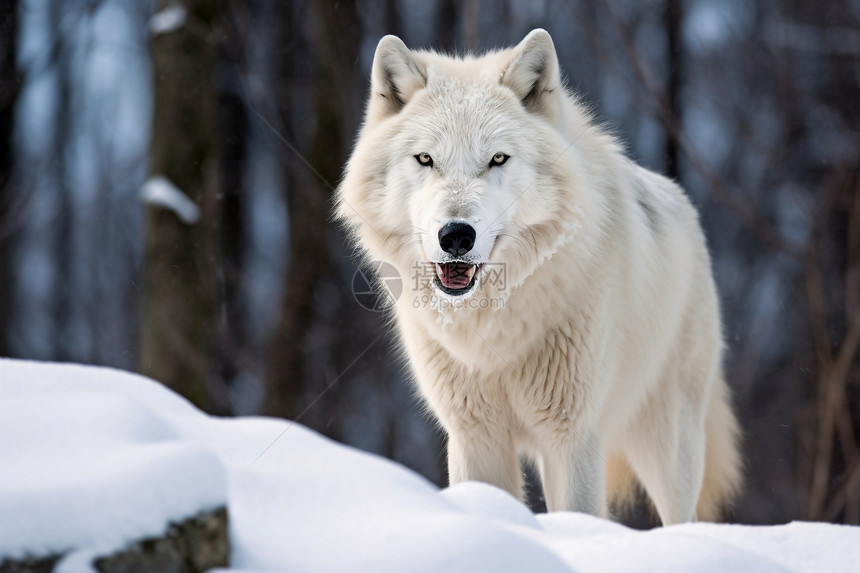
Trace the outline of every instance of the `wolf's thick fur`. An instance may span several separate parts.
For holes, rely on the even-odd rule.
[[[338,193],[338,212],[366,256],[395,265],[408,288],[393,307],[401,340],[423,397],[448,433],[449,482],[481,479],[523,497],[519,455],[536,461],[549,510],[580,510],[604,517],[608,503],[630,491],[634,474],[651,498],[664,524],[717,517],[738,486],[740,474],[736,424],[721,367],[722,343],[719,307],[707,249],[695,210],[674,182],[635,165],[562,85],[554,46],[548,32],[535,30],[513,49],[463,59],[410,50],[395,36],[384,37],[376,50],[365,122]],[[469,268],[477,277],[462,290],[441,288],[443,274],[436,275],[431,298],[409,290],[415,270],[425,263],[440,263],[432,269]],[[442,246],[442,228],[451,221],[468,225],[476,232],[467,254]],[[487,269],[504,264],[506,281],[490,280]]]

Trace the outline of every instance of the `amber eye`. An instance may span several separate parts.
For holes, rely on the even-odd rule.
[[[432,167],[433,163],[433,159],[429,154],[425,153],[420,153],[414,156],[420,165],[427,167]]]
[[[508,160],[510,156],[503,153],[498,153],[494,155],[489,164],[489,167],[500,166],[504,164]]]

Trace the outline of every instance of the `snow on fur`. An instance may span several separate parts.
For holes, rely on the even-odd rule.
[[[232,547],[231,570],[258,571],[546,571],[829,571],[850,571],[860,560],[860,528],[818,523],[797,523],[768,527],[692,524],[640,532],[588,515],[562,512],[535,516],[507,493],[488,485],[468,482],[440,491],[418,475],[390,461],[330,441],[295,423],[265,418],[222,419],[206,416],[159,384],[139,376],[103,368],[0,360],[0,559],[77,548],[109,548],[140,537],[162,533],[168,521],[228,502]]]

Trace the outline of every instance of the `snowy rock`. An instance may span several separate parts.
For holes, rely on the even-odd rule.
[[[0,360],[0,559],[5,562],[0,571],[49,569],[54,558],[74,551],[89,550],[100,556],[113,555],[144,539],[157,540],[166,536],[171,546],[171,523],[181,524],[176,531],[190,532],[180,538],[197,539],[198,522],[212,524],[212,518],[188,519],[207,511],[217,516],[227,504],[227,473],[219,457],[208,447],[182,439],[169,422],[137,400],[117,392],[123,383],[153,385],[150,381],[106,370],[36,365]],[[74,382],[81,374],[96,378],[109,372],[115,388],[82,388]],[[226,516],[220,532],[226,541]]]
[[[64,556],[56,555],[41,559],[8,560],[0,563],[0,573],[81,573],[85,572],[104,573],[138,573],[142,572],[165,573],[201,573],[217,567],[227,566],[229,558],[228,521],[226,508],[221,509],[190,518],[179,523],[171,524],[164,535],[139,541],[109,555],[100,555],[94,550],[81,550],[72,552]]]
[[[149,571],[163,573],[181,573],[204,572],[216,567],[228,565],[229,554],[227,512],[223,509],[186,520],[181,523],[171,525],[166,535],[158,538],[143,540],[112,555],[95,559],[93,564],[98,573],[127,573]]]
[[[61,558],[60,554],[41,558],[27,558],[15,560],[4,560],[0,559],[0,573],[52,573],[55,569],[55,565]]]

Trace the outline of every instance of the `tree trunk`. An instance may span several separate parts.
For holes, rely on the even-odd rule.
[[[195,221],[185,221],[172,210],[151,203],[145,207],[145,284],[140,368],[142,373],[162,382],[205,410],[212,405],[208,383],[211,367],[210,352],[213,341],[215,298],[215,267],[217,263],[218,177],[217,123],[218,103],[215,79],[218,51],[214,35],[218,13],[216,0],[183,0],[177,3],[187,12],[187,25],[176,30],[156,35],[152,42],[154,89],[154,121],[150,154],[151,175],[166,177],[178,190],[199,207],[201,216]],[[176,0],[158,0],[157,11],[176,4]]]
[[[682,69],[682,48],[681,27],[683,14],[681,0],[666,0],[663,15],[667,38],[667,62],[668,74],[666,90],[668,110],[680,126],[680,93]],[[674,137],[667,133],[665,145],[665,175],[673,179],[677,180],[679,176],[677,143]]]
[[[458,15],[458,8],[455,0],[438,0],[436,4],[436,8],[434,16],[435,40],[435,48],[441,52],[452,53],[456,52],[456,30]]]
[[[56,195],[56,214],[53,220],[53,257],[55,265],[51,299],[51,311],[54,337],[52,359],[63,362],[75,360],[72,350],[72,307],[74,290],[73,257],[73,226],[74,204],[72,198],[73,191],[69,186],[71,171],[70,148],[73,144],[73,118],[76,99],[72,89],[72,43],[68,40],[69,30],[62,22],[67,9],[59,3],[51,4],[49,15],[53,37],[51,61],[56,70],[57,80],[57,105],[52,143],[52,165]]]
[[[401,13],[399,4],[399,0],[385,0],[385,8],[383,14],[381,15],[385,33],[402,37],[403,33],[402,28]]]
[[[291,182],[288,198],[289,230],[288,266],[280,322],[274,335],[270,352],[263,414],[294,418],[301,413],[309,375],[305,362],[305,340],[313,324],[317,292],[322,280],[331,273],[329,238],[331,234],[330,209],[334,183],[338,180],[352,140],[350,117],[352,80],[359,41],[358,32],[359,23],[354,0],[333,5],[326,0],[318,0],[314,5],[316,15],[315,46],[319,51],[314,93],[315,105],[315,130],[308,159],[320,178],[309,172],[300,177],[288,173],[285,179]]]
[[[13,263],[14,259],[14,240],[17,224],[13,217],[17,194],[13,180],[14,160],[13,144],[14,136],[14,110],[21,82],[21,78],[16,65],[16,46],[18,26],[18,0],[3,0],[0,4],[0,356],[10,356],[12,352],[10,341],[10,331],[15,305],[15,287]]]
[[[469,52],[474,52],[478,49],[480,30],[480,10],[478,0],[463,0],[461,4],[462,43],[464,51]]]
[[[242,357],[245,353],[248,336],[245,307],[243,303],[241,278],[245,257],[245,168],[247,156],[248,126],[247,112],[241,92],[241,76],[245,71],[246,65],[240,55],[244,46],[239,34],[240,29],[229,11],[225,9],[222,19],[225,34],[219,69],[219,121],[221,164],[221,196],[220,205],[221,213],[219,231],[220,264],[218,270],[219,299],[221,307],[219,312],[217,354],[219,377],[226,385],[225,390],[231,385],[242,369]]]

